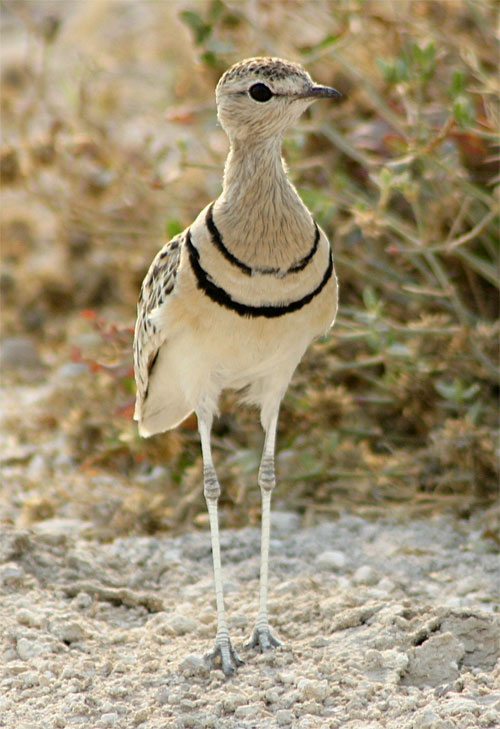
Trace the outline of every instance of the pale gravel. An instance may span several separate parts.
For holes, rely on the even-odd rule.
[[[216,633],[209,536],[206,532],[169,536],[119,538],[108,544],[83,539],[86,524],[73,519],[52,519],[25,530],[4,527],[0,536],[0,726],[15,729],[109,728],[171,729],[176,728],[267,729],[470,729],[500,726],[499,598],[498,557],[490,540],[483,539],[480,519],[460,522],[445,518],[399,523],[348,517],[302,530],[297,515],[277,512],[274,517],[271,557],[270,614],[273,625],[284,646],[265,656],[244,648],[258,607],[259,530],[222,531],[222,552],[229,623],[233,642],[246,664],[228,681],[218,669],[210,670],[204,657]]]

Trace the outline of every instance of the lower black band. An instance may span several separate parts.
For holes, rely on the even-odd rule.
[[[187,230],[186,243],[188,251],[190,264],[196,279],[198,288],[206,294],[211,300],[227,309],[234,311],[241,316],[252,318],[259,317],[274,318],[298,311],[312,301],[323,289],[333,274],[333,256],[330,249],[328,266],[320,283],[314,290],[300,299],[279,305],[270,305],[252,306],[234,300],[229,293],[215,283],[200,264],[199,252],[192,243],[190,230]]]

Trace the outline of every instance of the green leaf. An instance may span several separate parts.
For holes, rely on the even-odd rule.
[[[168,219],[165,224],[166,233],[169,238],[170,239],[182,232],[183,227],[178,220],[174,219]]]
[[[434,42],[430,42],[425,46],[420,46],[415,43],[412,44],[411,49],[411,54],[414,64],[418,69],[424,78],[430,78],[434,72],[435,68],[435,58],[436,54]]]
[[[374,290],[372,286],[366,286],[363,291],[363,302],[367,310],[371,312],[379,310],[380,305],[380,301],[377,297]]]
[[[470,100],[467,96],[460,94],[454,99],[453,110],[454,117],[461,127],[466,127],[471,126],[474,121],[474,109]]]
[[[209,10],[208,15],[210,19],[213,23],[217,22],[220,18],[221,15],[225,9],[225,6],[222,0],[212,0]]]
[[[217,55],[213,51],[207,50],[201,54],[200,58],[203,63],[207,66],[212,68],[217,67],[218,62],[217,59]]]
[[[376,58],[376,62],[386,82],[392,84],[396,84],[408,79],[408,63],[404,58],[398,57],[391,62],[380,58]]]
[[[450,89],[450,94],[452,98],[464,93],[465,87],[465,75],[463,71],[455,71],[453,75],[451,84]]]
[[[201,45],[212,32],[212,26],[208,24],[195,12],[190,10],[180,12],[179,16],[184,23],[189,26],[193,33],[196,45]]]

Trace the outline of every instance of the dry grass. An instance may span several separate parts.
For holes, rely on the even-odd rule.
[[[475,506],[491,504],[497,494],[498,362],[498,59],[493,32],[497,18],[495,3],[484,0],[287,2],[22,2],[2,2],[2,292],[3,336],[22,333],[35,339],[50,369],[82,357],[92,369],[69,387],[53,389],[36,418],[11,422],[18,444],[41,444],[61,434],[81,479],[111,472],[129,484],[116,492],[111,517],[114,531],[145,531],[205,522],[199,449],[193,420],[175,432],[140,442],[131,421],[130,339],[140,281],[163,238],[183,228],[218,191],[227,144],[215,117],[213,90],[221,71],[240,58],[260,54],[281,55],[304,63],[316,79],[341,89],[348,97],[341,106],[316,105],[286,141],[285,152],[295,184],[332,240],[341,287],[341,309],[331,337],[314,345],[299,370],[282,409],[277,503],[305,511],[307,521],[348,508],[376,514],[388,508],[416,515],[449,508],[465,516]],[[262,438],[254,412],[235,413],[230,395],[216,429],[217,459],[224,487],[225,523],[239,524],[258,519],[259,495],[254,483]],[[68,494],[36,490],[24,511],[27,522],[38,518],[58,512]],[[90,495],[78,513],[88,517],[100,497]],[[153,471],[159,463],[167,468],[157,483]]]

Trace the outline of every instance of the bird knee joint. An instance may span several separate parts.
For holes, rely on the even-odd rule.
[[[204,494],[206,500],[218,500],[221,492],[220,486],[216,476],[213,471],[209,471],[204,473]]]
[[[266,461],[261,464],[259,471],[259,478],[258,480],[260,488],[266,491],[271,491],[275,486],[275,478],[274,461]]]

